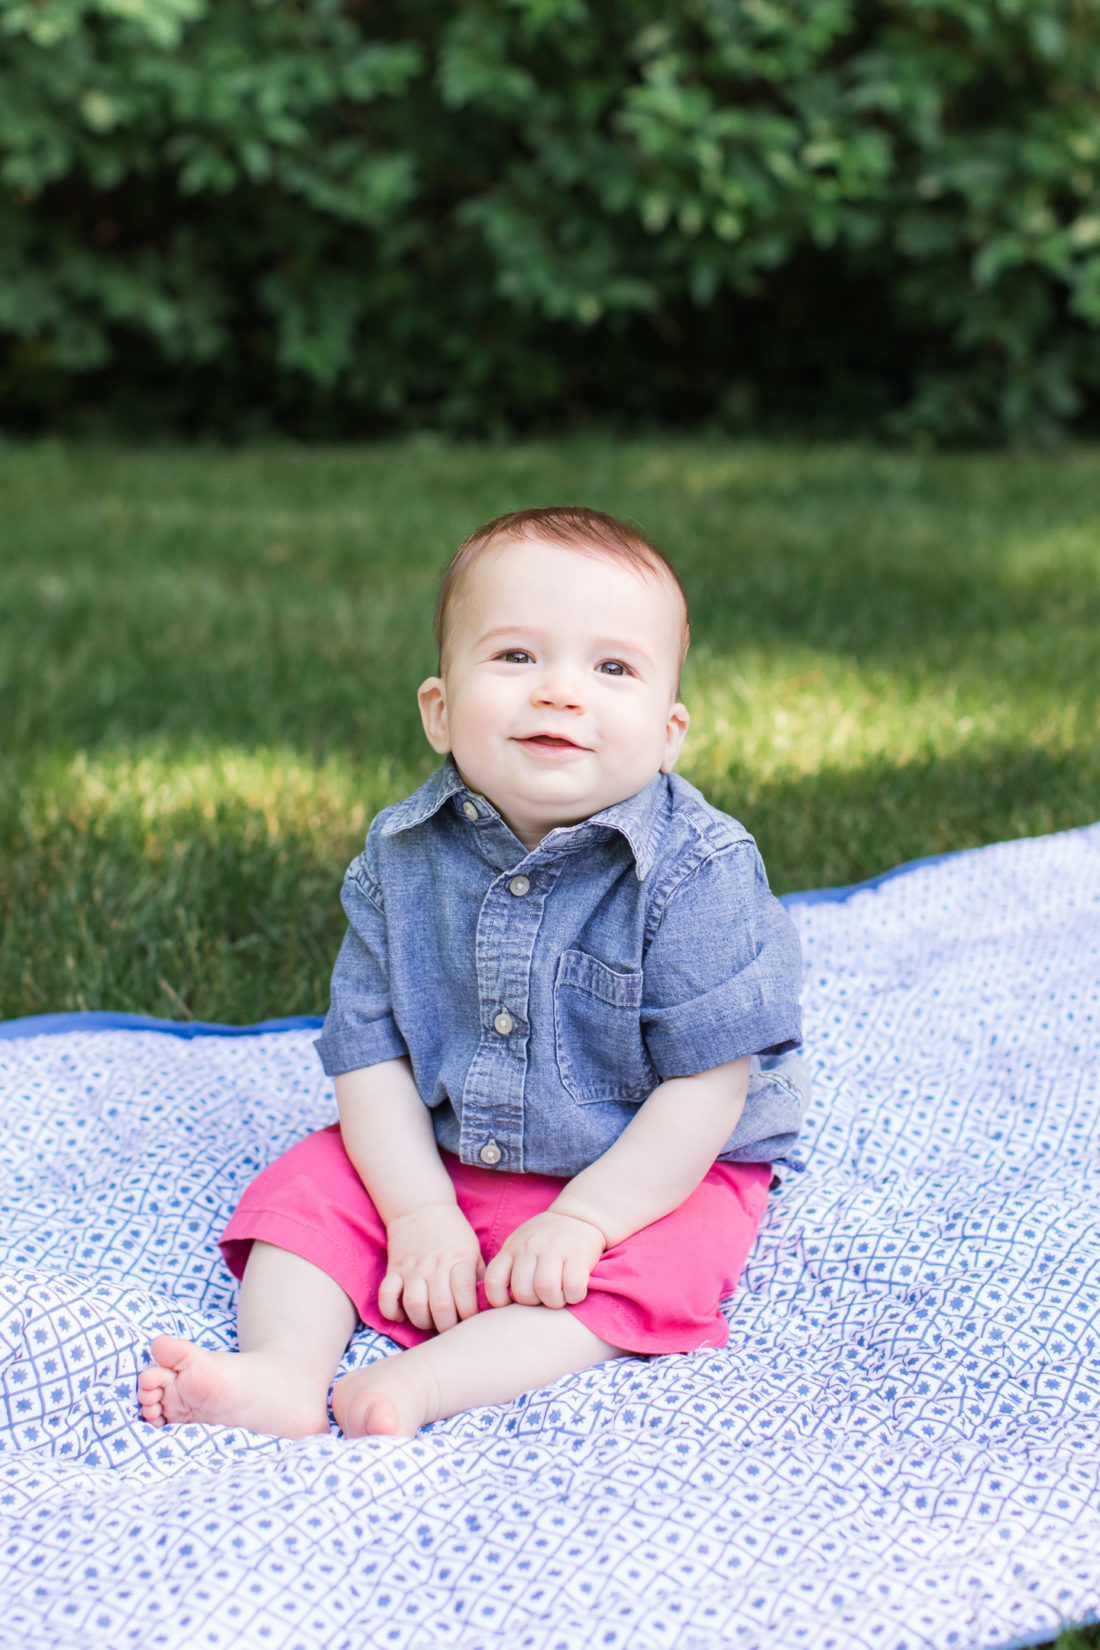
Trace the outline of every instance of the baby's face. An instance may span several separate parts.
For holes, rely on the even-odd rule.
[[[467,786],[488,798],[528,849],[554,827],[577,822],[640,791],[660,771],[671,771],[688,727],[688,712],[676,698],[683,609],[679,592],[668,578],[642,574],[603,555],[587,555],[531,537],[488,550],[467,572],[450,613],[442,676],[428,679],[418,693],[426,734],[436,752],[451,754]]]

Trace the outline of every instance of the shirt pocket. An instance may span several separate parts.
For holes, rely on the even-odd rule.
[[[568,1094],[580,1104],[608,1101],[639,1102],[647,1098],[660,1081],[648,1057],[641,1032],[642,972],[619,973],[587,953],[572,949],[561,954],[556,971],[554,1001],[556,1054],[560,1077]]]

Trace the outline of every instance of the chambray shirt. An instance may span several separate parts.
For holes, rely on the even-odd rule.
[[[781,1161],[794,1144],[808,1098],[808,1075],[800,1056],[800,949],[794,925],[770,891],[754,841],[741,824],[709,805],[696,789],[677,775],[659,775],[642,792],[573,826],[556,828],[529,852],[485,797],[468,790],[450,760],[413,795],[379,814],[345,879],[342,898],[349,925],[333,974],[331,1006],[316,1046],[330,1076],[408,1054],[419,1093],[432,1112],[437,1144],[469,1164],[570,1177],[604,1152],[661,1080],[700,1072],[744,1056],[753,1056],[745,1113],[720,1156],[725,1160]]]

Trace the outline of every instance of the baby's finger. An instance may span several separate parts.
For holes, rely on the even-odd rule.
[[[421,1277],[415,1277],[406,1282],[403,1294],[403,1306],[408,1319],[416,1328],[429,1332],[433,1326],[429,1307],[427,1282]]]
[[[565,1296],[563,1292],[563,1268],[561,1256],[551,1253],[540,1257],[534,1272],[532,1286],[539,1302],[547,1307],[557,1309],[565,1306]]]
[[[486,1297],[492,1307],[501,1307],[507,1305],[510,1299],[509,1286],[512,1264],[512,1257],[508,1251],[502,1249],[485,1268],[484,1281]]]
[[[455,1296],[450,1283],[451,1266],[433,1273],[427,1282],[427,1304],[432,1315],[432,1321],[441,1335],[446,1330],[452,1330],[458,1321],[458,1314],[455,1310]]]
[[[513,1259],[509,1284],[510,1293],[513,1300],[524,1305],[540,1305],[540,1299],[535,1286],[536,1256],[521,1254]]]
[[[564,1301],[566,1305],[577,1305],[587,1297],[590,1270],[585,1262],[575,1257],[571,1257],[566,1260],[563,1272],[563,1285]]]
[[[440,1333],[453,1327],[458,1322],[454,1298],[452,1292],[449,1273],[432,1279],[429,1288],[429,1305],[432,1321],[436,1330]]]
[[[403,1289],[403,1279],[400,1273],[390,1270],[383,1279],[378,1292],[378,1304],[381,1315],[389,1321],[402,1324],[405,1320],[405,1314],[401,1305],[401,1297]]]
[[[477,1273],[474,1267],[466,1262],[460,1262],[453,1267],[451,1273],[451,1285],[455,1307],[460,1320],[464,1320],[476,1315],[478,1310],[477,1291]]]

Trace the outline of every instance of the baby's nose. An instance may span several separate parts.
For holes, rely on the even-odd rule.
[[[581,708],[583,703],[583,691],[579,672],[564,665],[542,671],[536,685],[534,697],[537,703],[572,709]]]

